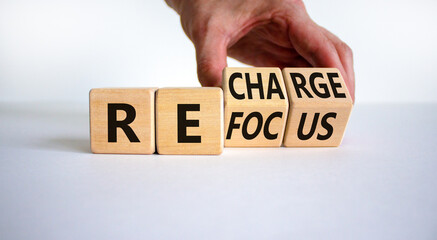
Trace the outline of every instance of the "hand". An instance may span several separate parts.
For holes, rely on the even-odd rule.
[[[180,14],[182,26],[185,32],[194,44],[196,52],[198,75],[200,83],[204,86],[221,86],[222,70],[227,65],[225,57],[229,56],[249,65],[264,67],[331,67],[338,68],[343,76],[349,91],[354,100],[355,85],[352,50],[336,36],[311,20],[301,0],[169,0],[165,1]]]

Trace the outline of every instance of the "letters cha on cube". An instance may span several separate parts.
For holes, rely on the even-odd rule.
[[[224,92],[225,116],[225,147],[280,147],[282,143],[284,130],[288,111],[288,105],[287,93],[280,68],[224,68],[222,86]]]

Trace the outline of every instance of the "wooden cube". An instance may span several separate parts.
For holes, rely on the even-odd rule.
[[[110,153],[133,154],[153,154],[155,150],[155,94],[156,88],[115,89],[107,88],[101,89],[92,89],[90,92],[90,123],[91,149],[93,153]]]
[[[157,90],[156,105],[156,116],[157,150],[159,154],[221,154],[224,146],[223,141],[223,93],[220,88],[210,87],[206,88],[165,88]]]
[[[290,102],[290,109],[284,139],[284,146],[289,147],[321,147],[340,146],[349,117],[353,106],[353,102],[343,79],[338,69],[332,68],[284,68],[283,73]]]
[[[224,93],[225,115],[225,147],[280,147],[282,143],[285,125],[288,112],[288,102],[286,88],[279,68],[225,68],[223,72],[223,78],[222,85]]]

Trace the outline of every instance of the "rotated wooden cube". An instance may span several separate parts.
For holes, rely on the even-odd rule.
[[[279,68],[225,68],[223,71],[223,77],[222,86],[224,93],[225,115],[225,147],[280,147],[282,143],[284,131],[288,110],[288,102],[286,88]]]
[[[159,154],[221,154],[224,146],[223,139],[223,94],[222,89],[213,87],[205,88],[165,88],[157,90],[156,99],[156,126],[157,150]]]
[[[329,147],[338,146],[341,144],[348,120],[353,106],[353,102],[344,81],[338,69],[332,68],[284,68],[283,73],[290,102],[290,109],[283,144],[287,147]]]
[[[155,94],[156,88],[135,88],[130,89],[102,88],[100,89],[92,89],[89,94],[90,102],[90,125],[91,149],[93,153],[109,153],[132,154],[152,154],[155,150]]]

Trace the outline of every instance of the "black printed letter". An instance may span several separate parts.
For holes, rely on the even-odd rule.
[[[269,130],[269,126],[272,120],[277,117],[282,118],[283,113],[281,112],[275,112],[271,114],[266,120],[264,128],[264,134],[266,138],[266,139],[273,140],[277,138],[278,134],[279,133],[271,134]]]
[[[303,129],[304,127],[307,114],[308,113],[302,113],[301,120],[299,124],[298,131],[298,138],[301,140],[306,140],[310,139],[313,135],[316,129],[317,124],[320,113],[315,113],[315,115],[312,123],[311,128],[308,134],[306,136],[303,132]]]
[[[187,127],[199,127],[199,120],[187,120],[187,111],[200,111],[200,104],[178,104],[177,114],[178,118],[177,120],[178,124],[178,143],[201,143],[201,136],[187,136]]]
[[[317,139],[320,140],[325,140],[329,139],[332,135],[333,133],[333,129],[332,125],[327,122],[328,117],[329,118],[333,118],[335,119],[337,115],[337,113],[331,112],[326,114],[325,114],[322,119],[321,122],[322,127],[326,129],[327,130],[327,134],[326,135],[322,135],[318,134]]]
[[[136,112],[133,106],[128,104],[124,104],[108,103],[108,142],[117,142],[117,128],[119,127],[124,131],[130,142],[140,142],[138,138],[132,129],[129,124],[133,122],[136,116]],[[117,110],[122,110],[126,112],[126,118],[121,121],[117,121]]]
[[[305,77],[302,74],[298,73],[290,73],[290,76],[291,78],[296,91],[297,96],[298,98],[302,98],[302,97],[301,93],[299,89],[301,89],[309,98],[313,98],[313,97],[305,87],[306,83]],[[296,78],[300,78],[301,79],[301,83],[298,83]]]

